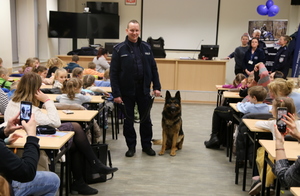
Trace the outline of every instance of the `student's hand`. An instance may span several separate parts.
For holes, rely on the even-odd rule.
[[[115,99],[114,97],[114,102],[117,103],[121,104],[123,102],[121,97],[116,97]]]
[[[287,120],[283,119],[282,120],[286,123],[287,127],[287,132],[285,133],[289,134],[288,133],[293,137],[299,140],[300,140],[300,134],[298,130],[297,131],[296,123],[296,119],[295,114],[288,113],[288,115],[284,115],[286,119]]]
[[[42,102],[46,102],[47,99],[48,101],[49,97],[47,95],[42,92],[43,91],[38,90],[36,94],[35,95],[35,96],[38,100]]]
[[[9,139],[9,141],[8,139],[9,144],[13,144],[18,138],[22,138],[24,137],[18,134],[14,133]]]
[[[23,128],[21,127],[23,126],[19,125],[20,123],[18,118],[20,114],[20,112],[18,112],[18,114],[12,118],[8,120],[6,128],[4,129],[4,133],[7,137],[8,136],[16,130],[19,129]]]
[[[231,57],[226,57],[223,59],[229,60],[230,58]]]
[[[252,73],[246,69],[245,71],[248,76]]]
[[[36,123],[34,114],[32,114],[30,120],[26,123],[27,122],[23,120],[22,122],[21,122],[24,128],[27,133],[28,136],[36,136],[36,128],[37,124]]]
[[[158,90],[154,90],[153,93],[155,97],[161,97],[161,92]]]
[[[107,92],[105,91],[103,92],[106,97],[109,97],[111,95]]]

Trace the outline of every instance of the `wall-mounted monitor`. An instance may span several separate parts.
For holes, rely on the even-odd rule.
[[[87,18],[87,14],[77,13],[66,12],[50,11],[48,34],[48,37],[63,38],[86,38],[87,36],[87,29],[86,24]]]
[[[105,14],[79,13],[63,12],[54,11],[50,11],[48,34],[48,37],[59,38],[87,38],[92,39],[96,38],[101,39],[119,39],[119,15]]]
[[[92,13],[98,13],[113,14],[118,15],[118,2],[89,2],[89,0],[86,4],[86,7],[89,7],[89,11]]]
[[[200,55],[199,53],[198,58],[199,59],[212,60],[213,57],[217,57],[218,55],[219,49],[219,45],[201,45]]]

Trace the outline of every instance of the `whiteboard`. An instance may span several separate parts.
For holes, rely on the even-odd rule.
[[[195,50],[200,48],[200,44],[208,44],[212,45],[216,44],[218,14],[218,6],[219,0],[143,0],[142,17],[142,30],[141,34],[143,40],[147,40],[147,38],[151,36],[154,40],[160,37],[163,37],[165,41],[165,49],[186,50]]]

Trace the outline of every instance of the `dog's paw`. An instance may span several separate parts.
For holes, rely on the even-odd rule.
[[[161,151],[157,154],[160,155],[164,155],[164,153],[165,152]]]
[[[170,156],[176,156],[176,152],[174,152],[172,153],[171,151]]]

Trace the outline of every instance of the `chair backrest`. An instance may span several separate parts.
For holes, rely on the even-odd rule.
[[[273,117],[271,113],[250,113],[246,114],[241,118],[246,119],[256,119],[267,120]]]
[[[73,104],[59,103],[54,103],[54,104],[56,108],[56,109],[61,110],[86,110],[86,108],[81,105],[77,104]],[[41,107],[43,107],[44,110],[45,108],[45,104]]]
[[[166,54],[164,48],[164,39],[161,37],[157,38],[159,39],[154,39],[151,37],[150,36],[147,40],[147,41],[150,45],[153,53],[153,56],[156,58],[165,58],[166,56]]]

